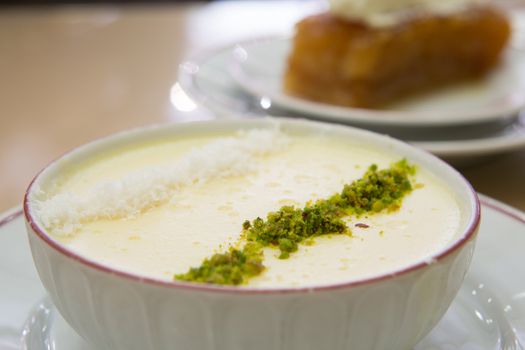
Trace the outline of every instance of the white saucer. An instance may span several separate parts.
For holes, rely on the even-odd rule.
[[[454,164],[459,165],[469,162],[474,162],[484,157],[503,153],[525,148],[525,116],[520,118],[504,119],[498,122],[486,123],[477,125],[449,127],[431,127],[423,128],[403,126],[395,126],[368,125],[367,128],[405,140],[438,156]],[[274,106],[269,98],[258,98],[242,90],[229,74],[228,67],[231,61],[232,50],[236,47],[232,45],[206,52],[181,64],[179,72],[179,83],[188,96],[220,118],[274,116],[304,117],[302,115]],[[316,119],[327,121],[338,121],[325,117]],[[351,123],[357,126],[364,126],[357,123]]]
[[[451,138],[446,141],[441,141],[436,139],[424,141],[425,140],[415,141],[407,140],[411,143],[432,153],[442,157],[453,163],[459,163],[452,160],[467,160],[476,157],[493,155],[523,148],[525,148],[525,112],[521,112],[519,116],[510,123],[505,124],[498,127],[491,127],[491,130],[486,137],[474,137],[462,139],[455,139]],[[470,126],[471,131],[476,128],[483,128],[483,126]],[[440,132],[451,132],[452,130],[440,130]],[[433,137],[440,136],[438,131],[436,132]],[[463,135],[467,134],[464,131]]]
[[[417,346],[415,350],[480,350],[497,349],[516,350],[525,348],[525,265],[522,258],[525,245],[525,214],[482,195],[482,221],[477,246],[472,265],[461,290],[445,316],[431,333]],[[76,334],[62,318],[46,295],[32,262],[20,209],[16,208],[0,216],[0,291],[0,350],[95,350]]]
[[[310,101],[289,95],[282,90],[284,70],[291,46],[291,38],[267,38],[240,43],[235,47],[229,67],[234,78],[240,86],[253,95],[271,99],[273,103],[286,109],[321,119],[325,118],[334,121],[345,123],[358,123],[364,126],[416,126],[420,127],[437,126],[464,125],[497,120],[514,115],[525,106],[525,51],[511,48],[507,49],[500,65],[485,78],[478,82],[456,85],[413,98],[392,106],[388,109],[365,109],[345,107]]]

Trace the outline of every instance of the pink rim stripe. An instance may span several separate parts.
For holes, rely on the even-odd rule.
[[[17,218],[23,214],[23,210],[21,209],[17,209],[17,210],[7,216],[0,219],[0,228],[5,225],[9,223]]]
[[[521,223],[525,224],[525,217],[524,215],[520,215],[514,211],[510,210],[505,207],[500,205],[497,201],[493,202],[487,200],[481,199],[481,203],[485,206],[500,212],[501,213]]]

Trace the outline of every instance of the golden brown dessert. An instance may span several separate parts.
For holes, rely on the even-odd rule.
[[[448,15],[429,15],[408,19],[388,27],[373,27],[362,22],[354,21],[329,13],[309,17],[298,23],[284,78],[284,89],[287,93],[307,99],[332,104],[368,108],[377,108],[406,96],[451,83],[482,76],[496,65],[510,35],[510,25],[504,14],[494,7],[479,5]]]

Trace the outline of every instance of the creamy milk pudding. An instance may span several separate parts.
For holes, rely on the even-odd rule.
[[[100,155],[89,160],[63,169],[63,174],[53,183],[40,188],[31,199],[39,223],[58,241],[76,253],[119,270],[150,277],[169,280],[195,266],[199,266],[204,259],[242,241],[243,221],[262,217],[286,205],[302,208],[307,202],[329,197],[365,173],[371,164],[386,169],[401,157],[371,148],[365,148],[334,136],[289,135],[276,129],[251,130],[234,134],[209,134],[143,144]],[[460,209],[453,195],[440,180],[419,167],[412,178],[413,190],[404,197],[399,210],[344,217],[352,235],[328,235],[315,238],[307,244],[299,244],[297,251],[286,259],[279,259],[279,249],[264,247],[264,272],[249,280],[248,287],[280,287],[322,285],[371,277],[395,271],[421,261],[430,261],[430,257],[452,242],[460,232]]]

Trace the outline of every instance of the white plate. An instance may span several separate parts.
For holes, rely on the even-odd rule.
[[[522,258],[525,245],[525,214],[482,195],[482,221],[477,246],[472,265],[460,292],[445,316],[431,333],[417,346],[415,350],[487,350],[491,349],[523,350],[525,345],[525,265]],[[32,262],[20,209],[15,209],[0,217],[0,350],[94,350],[69,327],[46,296]]]
[[[468,139],[449,139],[446,141],[433,140],[412,142],[411,143],[432,153],[448,159],[471,158],[475,157],[492,155],[512,150],[516,150],[525,147],[525,112],[522,112],[513,122],[497,128],[494,128],[486,137],[482,138],[473,137]]]
[[[291,45],[291,38],[268,38],[240,43],[234,49],[231,63],[229,67],[234,78],[245,90],[257,96],[270,98],[273,103],[287,109],[307,115],[343,122],[352,122],[364,125],[421,126],[437,126],[469,124],[496,120],[514,115],[525,106],[525,51],[511,48],[507,49],[500,65],[481,81],[456,85],[419,96],[391,106],[387,109],[365,109],[344,107],[310,101],[286,94],[282,89],[283,74]]]
[[[490,123],[469,126],[416,128],[405,126],[367,126],[367,128],[399,138],[412,143],[417,146],[431,152],[452,163],[457,164],[476,161],[483,157],[516,150],[525,147],[525,117]],[[258,98],[241,90],[228,72],[228,66],[234,45],[206,52],[181,64],[179,72],[179,83],[188,96],[220,117],[225,118],[237,117],[282,116],[302,117],[301,114],[291,112],[275,106],[269,98]],[[338,121],[327,117],[316,118],[327,121]],[[350,123],[359,126],[364,126],[357,123]]]

